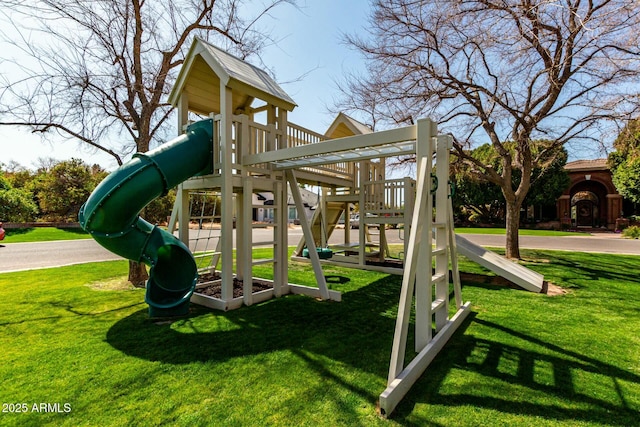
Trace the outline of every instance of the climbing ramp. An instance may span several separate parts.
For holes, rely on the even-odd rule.
[[[519,264],[511,261],[468,240],[457,234],[455,236],[458,252],[471,260],[501,276],[526,290],[538,293],[542,292],[544,279],[544,276]]]
[[[316,247],[323,247],[327,245],[327,241],[335,229],[339,219],[345,211],[345,204],[340,202],[327,202],[325,203],[319,203],[310,221],[310,227]],[[305,244],[304,235],[298,244],[295,252],[301,254]],[[324,208],[326,205],[326,211]]]

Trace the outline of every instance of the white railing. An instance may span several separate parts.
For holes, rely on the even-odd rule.
[[[319,143],[328,139],[326,136],[304,128],[293,123],[289,123],[287,129],[287,148],[295,147],[305,145]],[[353,180],[355,172],[355,165],[351,162],[342,162],[326,165],[301,168],[305,171],[338,177]]]
[[[300,126],[293,123],[288,123],[287,130],[287,148],[317,143],[321,142],[327,139],[324,135],[315,132],[304,128]]]
[[[319,143],[328,139],[325,136],[289,122],[285,133],[272,124],[267,125],[250,121],[246,115],[233,115],[231,129],[231,167],[235,172],[242,169],[241,161],[242,156],[263,153],[283,148],[288,148]],[[352,180],[355,174],[355,167],[353,163],[347,162],[303,168],[304,171],[326,176],[330,176]],[[214,167],[213,174],[218,175],[222,173],[221,125],[221,115],[214,115],[214,142],[213,147]],[[264,163],[244,167],[245,170],[258,173],[270,170],[270,164]]]
[[[389,216],[404,215],[405,208],[412,195],[410,192],[414,191],[413,179],[408,178],[371,181],[364,183],[365,195],[365,211],[376,216]]]

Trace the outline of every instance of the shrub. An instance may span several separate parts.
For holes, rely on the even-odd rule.
[[[622,233],[623,237],[628,238],[636,239],[640,238],[640,226],[634,226],[636,225],[625,228]]]

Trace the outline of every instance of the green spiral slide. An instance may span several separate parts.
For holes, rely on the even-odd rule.
[[[112,252],[125,258],[150,265],[150,269],[145,298],[149,306],[150,317],[170,317],[188,314],[190,296],[195,288],[198,274],[195,261],[188,247],[173,235],[141,218],[138,213],[151,201],[190,177],[208,174],[212,171],[212,147],[213,125],[212,120],[203,120],[189,126],[186,133],[149,152],[135,154],[132,159],[107,176],[95,189],[81,209],[79,215],[80,225],[101,245]]]

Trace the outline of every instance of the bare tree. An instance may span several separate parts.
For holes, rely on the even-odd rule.
[[[378,0],[373,3],[368,37],[346,36],[347,42],[363,53],[368,63],[364,75],[350,77],[341,87],[347,95],[341,107],[356,111],[365,111],[388,123],[407,123],[420,116],[430,116],[439,121],[441,130],[450,131],[456,136],[454,149],[479,177],[500,186],[506,202],[507,243],[506,254],[512,258],[520,258],[518,234],[521,207],[530,187],[533,168],[542,168],[551,160],[547,154],[569,141],[583,140],[592,145],[601,143],[608,135],[601,133],[604,122],[628,118],[637,108],[635,83],[640,75],[640,16],[636,0],[609,0],[595,2],[578,0]],[[471,157],[467,149],[489,141],[501,157],[501,172]],[[553,140],[547,150],[534,154],[530,146],[533,139]],[[517,186],[513,185],[512,174],[519,169],[522,177]]]
[[[0,30],[1,38],[20,52],[18,58],[5,58],[3,66],[12,68],[20,74],[3,74],[0,81],[0,125],[23,126],[43,135],[56,134],[106,152],[122,165],[124,155],[133,151],[146,152],[154,142],[162,141],[175,128],[164,125],[173,109],[165,102],[193,36],[198,36],[211,41],[244,58],[258,54],[271,40],[268,31],[259,26],[262,19],[281,3],[295,5],[296,0],[185,0],[163,1],[128,0],[5,0],[0,11],[13,27]],[[134,262],[130,268],[130,280],[138,286],[148,277],[144,266]],[[113,142],[117,139],[125,141],[119,145]]]

